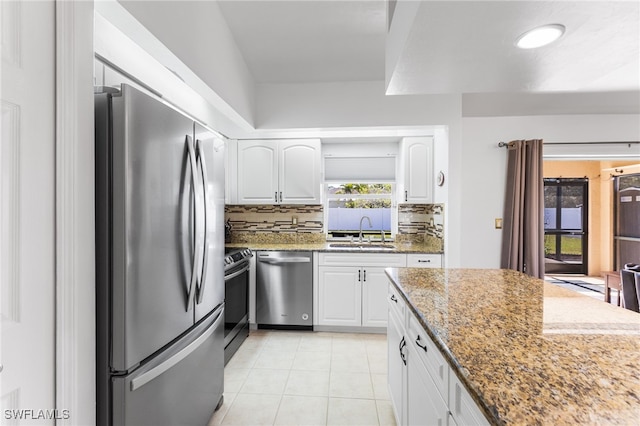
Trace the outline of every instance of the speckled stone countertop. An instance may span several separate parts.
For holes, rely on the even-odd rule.
[[[237,247],[247,247],[253,250],[293,251],[311,251],[334,252],[357,253],[425,253],[442,254],[442,250],[436,249],[427,243],[393,242],[387,243],[395,247],[392,249],[382,249],[368,248],[364,250],[349,248],[342,248],[330,247],[330,243],[339,243],[335,242],[307,243],[278,243],[266,242],[260,243],[254,242],[232,243],[227,243],[226,246],[230,248]]]
[[[506,270],[388,268],[387,273],[410,307],[492,424],[534,424],[557,425],[611,424],[640,425],[640,314],[632,312],[516,272]]]

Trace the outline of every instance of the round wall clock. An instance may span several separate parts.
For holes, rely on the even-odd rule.
[[[438,174],[437,179],[437,185],[439,186],[443,186],[445,180],[445,176],[443,172],[441,170]]]

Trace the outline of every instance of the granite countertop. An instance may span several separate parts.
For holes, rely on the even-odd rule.
[[[389,268],[387,274],[403,296],[412,310],[492,424],[544,424],[555,425],[612,424],[639,425],[640,419],[640,314],[614,306],[604,302],[509,270],[437,269]]]
[[[359,250],[351,248],[342,248],[330,247],[330,244],[341,243],[345,242],[331,241],[333,242],[307,243],[291,243],[255,242],[227,243],[225,247],[234,248],[247,247],[254,250],[291,251],[309,251],[332,252],[359,253],[425,253],[442,254],[442,250],[427,243],[403,242],[390,242],[386,244],[396,247],[392,249],[381,249],[369,248],[365,250]]]

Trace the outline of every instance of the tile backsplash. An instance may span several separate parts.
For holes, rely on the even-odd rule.
[[[232,225],[231,242],[238,243],[246,242],[303,243],[316,243],[323,242],[325,238],[323,220],[323,205],[226,205],[225,210],[225,218]],[[399,204],[398,209],[398,233],[395,238],[399,241],[430,242],[442,244],[444,236],[444,204]]]
[[[325,242],[323,223],[323,205],[226,205],[225,210],[225,219],[232,225],[231,242],[238,243],[246,242],[275,243],[306,243]]]
[[[439,244],[443,247],[444,237],[444,204],[398,204],[398,233],[395,238],[399,241],[423,242],[429,242],[433,244]]]

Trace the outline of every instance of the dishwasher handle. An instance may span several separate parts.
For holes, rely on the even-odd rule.
[[[271,264],[277,264],[298,263],[311,263],[311,257],[276,257],[262,256],[258,255],[258,261],[261,262]]]

